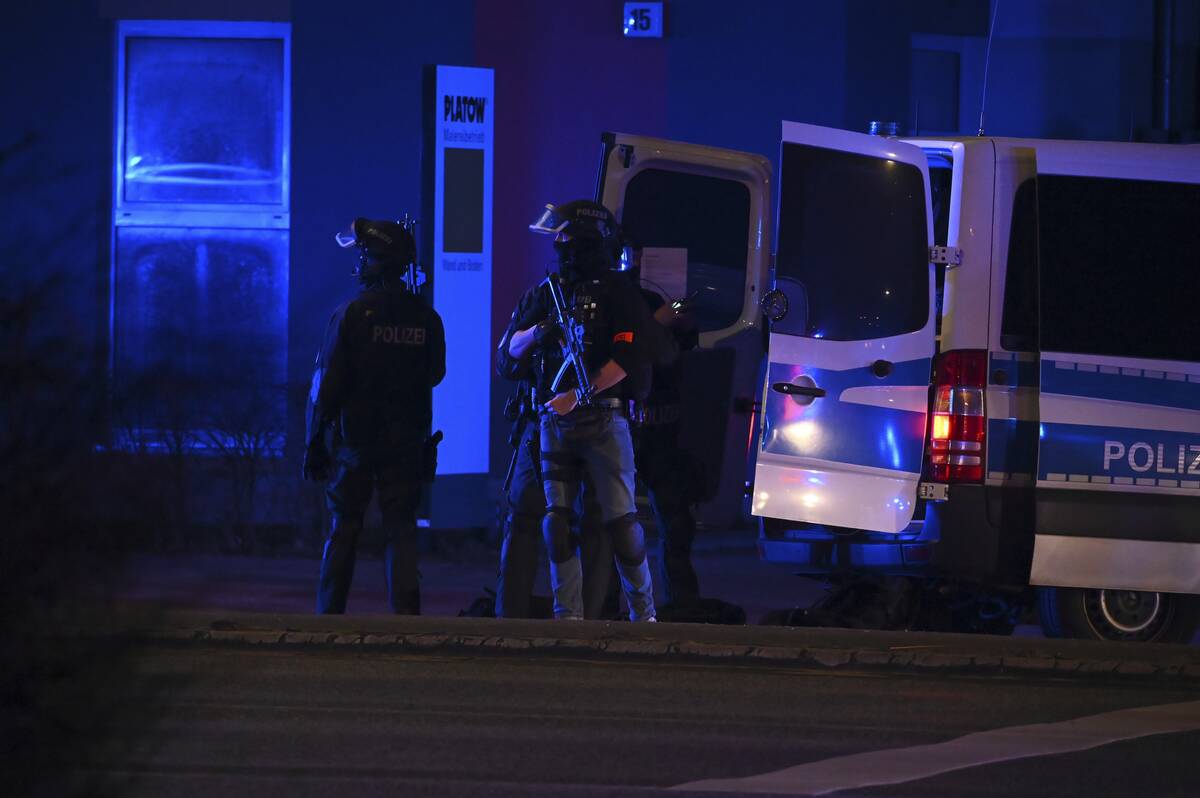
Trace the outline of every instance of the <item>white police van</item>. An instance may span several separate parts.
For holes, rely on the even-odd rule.
[[[741,328],[757,323],[756,302],[771,320],[760,408],[751,429],[754,455],[752,512],[761,519],[760,547],[767,560],[792,563],[803,573],[918,576],[927,585],[967,587],[988,607],[1010,618],[1036,597],[1047,634],[1122,640],[1190,640],[1200,617],[1200,147],[991,138],[897,139],[784,122],[776,216],[769,213],[771,175],[760,156],[626,136],[609,137],[599,194],[628,226],[623,192],[642,169],[719,178],[743,186],[747,201],[722,212],[744,214],[731,233],[745,232]],[[700,207],[710,194],[697,192],[689,212],[712,226],[722,222]],[[777,224],[773,273],[767,263],[772,222]]]

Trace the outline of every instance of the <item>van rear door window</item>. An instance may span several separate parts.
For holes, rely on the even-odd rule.
[[[699,331],[704,332],[723,329],[736,323],[741,315],[745,290],[751,203],[750,190],[744,183],[734,180],[662,169],[650,168],[637,173],[629,183],[624,196],[622,225],[629,242],[636,247],[683,248],[687,253],[687,291]],[[667,291],[643,278],[644,285],[665,295]],[[663,296],[667,300],[684,298]]]
[[[947,153],[925,151],[929,162],[929,173],[931,204],[933,216],[934,244],[940,246],[947,246],[952,193],[952,161]],[[945,265],[936,265],[935,271],[936,333],[940,336],[944,303],[944,293],[946,270]]]
[[[1036,351],[1038,338],[1037,283],[1037,179],[1029,178],[1021,183],[1014,196],[1007,260],[1001,333],[1002,348],[1012,351]]]
[[[795,302],[801,286],[807,298],[807,313],[790,313],[771,327],[775,332],[840,340],[866,340],[895,336],[924,328],[929,316],[929,259],[925,193],[921,170],[912,165],[881,158],[785,142],[783,146],[776,274],[777,285]]]
[[[1200,290],[1200,186],[1189,184],[1040,174],[1038,179],[1041,348],[1045,351],[1187,361],[1200,360],[1200,315],[1196,308]]]

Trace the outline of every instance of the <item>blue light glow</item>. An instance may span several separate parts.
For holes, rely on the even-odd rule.
[[[433,427],[444,431],[445,439],[439,448],[438,474],[487,474],[489,467],[489,414],[479,412],[479,397],[488,395],[490,380],[489,368],[495,342],[491,339],[491,306],[493,279],[492,241],[494,130],[494,113],[477,119],[448,120],[435,126],[434,216],[432,220],[434,249],[431,255],[435,307],[445,320],[447,371],[444,381],[434,390]],[[494,108],[494,74],[492,69],[441,65],[436,68],[435,113],[442,114],[443,97],[479,97],[489,110]],[[468,211],[477,226],[469,235],[447,235]]]
[[[279,23],[132,20],[120,22],[116,90],[113,217],[112,374],[116,403],[114,439],[122,446],[215,453],[248,447],[276,453],[282,449],[286,415],[289,227],[290,25]]]
[[[217,38],[140,35],[127,37],[125,50],[126,94],[125,100],[123,202],[224,203],[279,205],[285,202],[284,59],[284,41],[278,38]]]
[[[885,437],[893,468],[899,470],[901,466],[901,453],[897,444],[894,427],[889,423],[885,429]]]

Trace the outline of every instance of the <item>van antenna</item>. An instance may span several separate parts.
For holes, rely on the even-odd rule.
[[[1000,0],[993,0],[993,10],[992,17],[988,32],[988,37],[985,54],[985,62],[983,76],[983,82],[981,96],[981,104],[979,122],[979,126],[977,136],[984,137],[984,115],[986,99],[988,70],[990,61],[990,53],[995,27],[995,23]]]

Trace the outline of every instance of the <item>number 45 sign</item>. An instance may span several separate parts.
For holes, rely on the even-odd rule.
[[[628,2],[624,4],[623,31],[626,37],[638,37],[661,38],[663,34],[663,2]]]

